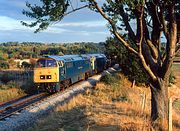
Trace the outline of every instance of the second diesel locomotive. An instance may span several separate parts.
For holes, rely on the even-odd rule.
[[[44,58],[39,58],[37,62],[36,66],[34,70],[34,81],[35,87],[39,90],[44,90],[48,92],[57,92],[66,88],[70,85],[84,79],[86,79],[94,74],[101,72],[106,68],[107,60],[106,56],[103,54],[90,54],[84,55],[86,54],[82,55],[74,55],[54,56],[47,56]]]

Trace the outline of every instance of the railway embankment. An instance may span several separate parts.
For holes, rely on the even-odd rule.
[[[103,74],[96,75],[92,77],[85,81],[83,81],[72,86],[68,89],[63,92],[53,95],[45,100],[39,103],[34,104],[36,105],[31,105],[31,106],[9,117],[2,121],[0,121],[0,127],[1,131],[4,131],[24,130],[31,125],[38,119],[46,115],[51,111],[58,105],[62,105],[66,103],[72,99],[73,97],[85,92],[88,88],[91,88],[95,86],[97,81],[99,81],[101,77],[109,73],[115,72],[119,69],[117,66],[113,68],[110,68],[102,73]]]
[[[65,104],[59,106],[49,114],[43,118],[37,120],[36,123],[26,130],[28,131],[51,130],[55,131],[60,130],[77,130],[102,131],[100,130],[108,131],[131,130],[136,131],[140,131],[153,130],[150,123],[151,105],[151,97],[150,88],[144,85],[136,85],[132,86],[132,82],[129,81],[127,77],[121,73],[115,73],[112,75],[107,75],[102,78],[92,90],[87,90],[85,94],[78,95]],[[173,97],[172,117],[173,123],[173,130],[180,130],[180,102],[178,98],[180,91],[180,89],[175,86],[171,86],[169,89],[169,96]]]

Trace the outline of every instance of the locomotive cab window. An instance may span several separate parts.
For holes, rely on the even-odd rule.
[[[41,59],[37,61],[37,63],[36,67],[40,68],[45,67],[57,67],[57,64],[55,60],[51,59]]]
[[[63,61],[59,61],[59,63],[58,61],[59,67],[63,67],[64,66],[64,62]]]

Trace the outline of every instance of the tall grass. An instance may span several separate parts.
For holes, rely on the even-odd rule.
[[[27,95],[27,93],[30,94],[32,86],[30,86],[31,84],[31,82],[25,81],[10,81],[6,83],[2,83],[1,81],[0,88],[0,103],[3,102],[5,102],[15,98]],[[28,83],[30,84],[27,84]]]
[[[0,103],[3,102],[9,101],[10,100],[14,98],[21,97],[19,96],[24,96],[25,94],[23,90],[21,88],[17,87],[11,87],[11,88],[7,85],[1,85],[0,90]],[[11,84],[10,86],[12,86]]]

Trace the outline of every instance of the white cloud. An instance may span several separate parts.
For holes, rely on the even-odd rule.
[[[86,36],[90,36],[92,34],[96,34],[107,35],[107,32],[99,31],[88,31],[80,30],[81,27],[91,28],[95,27],[93,28],[101,27],[105,27],[106,23],[105,21],[87,21],[83,22],[75,22],[61,23],[57,23],[48,27],[48,29],[41,32],[48,33],[59,34],[67,32],[68,33],[73,33],[80,34]],[[24,26],[19,22],[22,20],[18,20],[5,16],[0,16],[0,30],[3,31],[19,31],[30,32],[34,32],[36,28],[29,28]],[[79,27],[79,28],[75,30],[65,29],[67,27]],[[29,23],[32,21],[26,21],[25,22]]]
[[[105,27],[107,23],[106,21],[102,20],[100,21],[91,21],[77,22],[73,22],[59,23],[56,24],[56,27],[67,27],[65,26],[72,27],[89,27],[87,28],[96,27]]]
[[[28,29],[26,27],[22,26],[19,20],[16,20],[12,18],[4,16],[0,16],[0,30],[4,31],[17,30],[23,30]]]
[[[0,16],[0,30],[3,31],[16,31],[14,30],[23,31],[27,31],[25,32],[29,31],[31,32],[35,31],[36,28],[29,28],[24,26],[19,22],[22,20],[18,20],[8,17],[4,16]],[[50,27],[46,30],[43,32],[52,33],[62,33],[66,31],[68,31],[68,30],[60,28],[56,28],[52,26],[53,27]],[[29,23],[32,21],[25,21]]]
[[[76,32],[80,35],[88,36],[95,35],[109,35],[109,32],[97,31],[90,32],[86,31],[79,31],[81,32]],[[74,31],[74,33],[75,33],[75,32]]]
[[[41,32],[49,33],[53,33],[58,34],[66,32],[71,32],[71,31],[66,29],[60,28],[56,28],[52,26],[48,27],[48,29]]]

